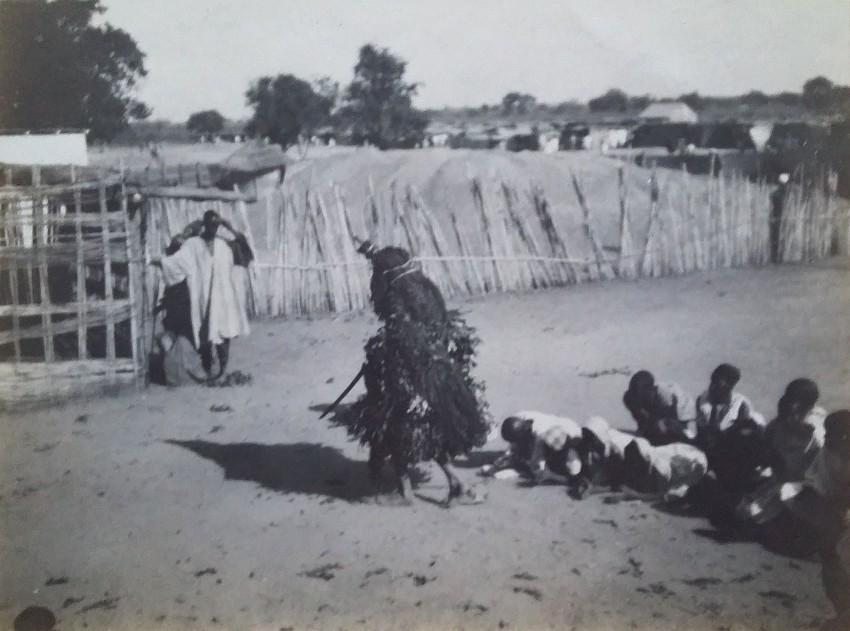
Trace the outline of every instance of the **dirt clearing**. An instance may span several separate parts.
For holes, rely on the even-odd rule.
[[[73,402],[63,407],[3,418],[0,431],[0,626],[6,629],[27,606],[45,606],[57,616],[59,629],[595,629],[600,628],[803,629],[833,614],[821,588],[817,563],[774,555],[751,543],[717,543],[706,520],[672,515],[636,502],[606,503],[600,496],[575,503],[558,487],[519,488],[512,481],[479,481],[488,503],[445,511],[433,503],[446,493],[440,471],[424,468],[420,497],[410,509],[375,505],[366,473],[366,452],[347,441],[343,431],[318,420],[320,406],[333,400],[361,365],[363,340],[377,327],[372,316],[360,314],[330,319],[254,323],[251,336],[234,344],[231,367],[253,375],[251,384],[227,388],[152,389],[115,398]],[[848,405],[850,331],[847,262],[832,261],[819,267],[728,271],[636,283],[603,283],[523,295],[508,295],[458,303],[483,339],[479,366],[495,421],[518,409],[537,409],[583,419],[601,413],[617,426],[630,427],[620,400],[630,371],[646,367],[698,394],[716,363],[730,360],[742,369],[741,389],[768,416],[788,380],[807,374],[819,383],[825,408]],[[493,440],[460,473],[472,481],[475,465],[504,444]]]

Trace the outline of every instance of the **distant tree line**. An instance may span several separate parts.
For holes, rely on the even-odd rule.
[[[406,62],[385,49],[368,44],[361,47],[352,82],[343,90],[329,78],[322,78],[312,83],[291,74],[282,74],[275,77],[261,77],[253,82],[246,93],[247,104],[252,108],[252,115],[246,126],[246,134],[267,138],[286,147],[305,142],[322,127],[332,127],[354,144],[370,144],[381,149],[413,147],[422,142],[429,118],[412,106],[412,99],[417,94],[418,84],[405,82]]]
[[[847,116],[850,111],[850,86],[837,85],[820,75],[805,82],[800,92],[786,91],[774,94],[753,90],[741,95],[723,97],[702,95],[695,91],[672,98],[659,98],[648,94],[630,95],[621,89],[613,88],[585,103],[574,100],[553,104],[541,103],[532,95],[515,91],[507,93],[500,103],[463,107],[433,109],[426,112],[432,119],[465,124],[476,122],[492,122],[496,119],[509,120],[581,119],[591,115],[616,115],[626,118],[634,116],[653,102],[677,100],[685,103],[698,112],[706,112],[710,117],[730,118],[755,113],[770,116],[773,112],[788,115],[830,115]]]
[[[98,0],[4,0],[0,4],[0,124],[3,128],[28,130],[68,128],[87,129],[93,140],[108,140],[127,127],[129,120],[143,120],[151,114],[149,108],[135,97],[136,84],[146,75],[143,53],[128,33],[109,24],[93,25],[92,20],[105,11]]]
[[[816,114],[846,114],[850,109],[850,87],[835,84],[825,77],[819,76],[806,81],[799,93],[787,91],[770,95],[762,91],[754,90],[741,95],[722,97],[701,95],[696,91],[680,95],[676,100],[683,102],[696,111],[702,111],[710,107],[737,108],[741,106],[754,107],[765,107],[773,105],[785,107],[799,107]],[[639,111],[651,103],[659,100],[648,95],[640,96],[630,96],[620,89],[610,89],[605,94],[588,100],[588,111],[593,112],[613,112],[622,113]]]
[[[137,83],[146,76],[145,56],[129,33],[96,19],[105,11],[99,0],[0,0],[0,126],[8,129],[87,128],[91,140],[108,141],[127,133],[128,123],[148,119],[152,112],[136,95]],[[511,90],[497,104],[423,111],[412,106],[420,85],[406,80],[407,62],[387,50],[368,43],[360,48],[351,83],[343,87],[327,77],[311,81],[288,74],[261,77],[252,82],[244,95],[252,113],[242,132],[289,146],[303,142],[324,128],[331,128],[334,134],[356,144],[370,144],[381,149],[416,146],[423,141],[429,119],[465,121],[576,119],[591,113],[632,115],[658,99],[649,95],[630,95],[615,87],[583,104],[573,100],[554,104],[541,103],[531,94]],[[838,85],[821,75],[807,80],[798,92],[765,93],[756,89],[741,95],[724,97],[702,95],[695,91],[677,97],[697,111],[737,116],[742,112],[788,112],[821,116],[846,115],[850,110],[850,86]],[[232,127],[216,109],[193,113],[183,126],[184,133],[199,135],[217,134]],[[149,131],[161,130],[176,135],[165,121],[137,125]]]

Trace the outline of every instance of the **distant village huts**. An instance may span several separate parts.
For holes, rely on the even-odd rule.
[[[562,128],[559,137],[559,150],[579,150],[591,148],[590,128],[586,125],[582,123],[569,123]]]
[[[458,134],[460,130],[446,125],[430,123],[425,130],[425,141],[424,143],[426,147],[444,147],[448,146],[452,136]]]
[[[311,137],[311,143],[315,145],[331,146],[332,147],[337,145],[337,132],[333,126],[328,125],[319,128],[314,131]]]

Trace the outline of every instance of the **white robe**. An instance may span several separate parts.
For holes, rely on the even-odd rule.
[[[241,335],[246,335],[250,332],[244,301],[240,299],[236,287],[232,252],[227,242],[219,238],[213,239],[213,253],[201,237],[190,237],[176,253],[161,260],[164,283],[169,287],[186,279],[189,291],[191,307],[191,320],[196,348],[203,342],[221,344],[224,340]],[[199,339],[205,317],[209,318],[208,339]]]
[[[757,425],[764,427],[766,422],[763,416],[754,410],[750,401],[746,396],[734,391],[732,392],[730,404],[723,406],[714,406],[710,401],[709,394],[707,390],[698,397],[696,404],[698,417],[697,422],[700,429],[710,429],[724,432],[733,426],[739,415],[742,405],[746,405],[749,411],[749,416]],[[714,420],[712,416],[712,411],[716,412]]]

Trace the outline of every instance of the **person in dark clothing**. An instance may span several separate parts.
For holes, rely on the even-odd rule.
[[[806,378],[798,378],[789,383],[777,406],[777,416],[768,425],[765,431],[761,465],[770,473],[758,489],[744,498],[736,511],[741,521],[749,521],[759,524],[768,524],[781,514],[783,506],[780,497],[781,486],[787,482],[798,482],[803,480],[810,466],[823,446],[826,411],[816,404],[819,394],[816,382]]]
[[[822,580],[825,592],[835,608],[836,618],[824,628],[845,630],[850,628],[850,410],[839,410],[828,415],[824,422],[825,432],[824,445],[808,470],[803,484],[787,483],[781,494],[795,515],[804,520],[815,532],[819,547],[822,566]]]
[[[734,390],[741,377],[740,369],[730,364],[725,363],[716,367],[711,376],[708,389],[697,398],[697,436],[695,444],[706,453],[710,470],[692,494],[700,498],[699,502],[707,512],[710,520],[717,527],[724,530],[735,528],[734,511],[745,495],[753,492],[764,480],[764,428],[766,424],[763,416],[754,410],[749,398]]]
[[[398,490],[404,503],[409,503],[412,490],[409,474],[410,465],[433,459],[446,475],[449,485],[445,506],[462,499],[478,500],[473,490],[465,488],[451,467],[450,459],[485,443],[490,429],[489,417],[484,399],[484,384],[471,376],[477,342],[474,330],[465,323],[457,312],[447,310],[439,289],[426,277],[407,251],[394,247],[378,249],[366,240],[359,249],[372,263],[371,299],[374,310],[382,322],[381,328],[365,345],[366,359],[364,369],[366,393],[358,399],[341,419],[351,436],[370,448],[369,467],[373,479],[377,478],[388,456],[398,477]]]
[[[651,372],[641,369],[631,377],[628,388],[623,397],[623,403],[635,421],[638,435],[646,438],[653,445],[662,445],[677,442],[689,442],[696,437],[696,411],[694,399],[686,394],[677,383],[657,383]]]

